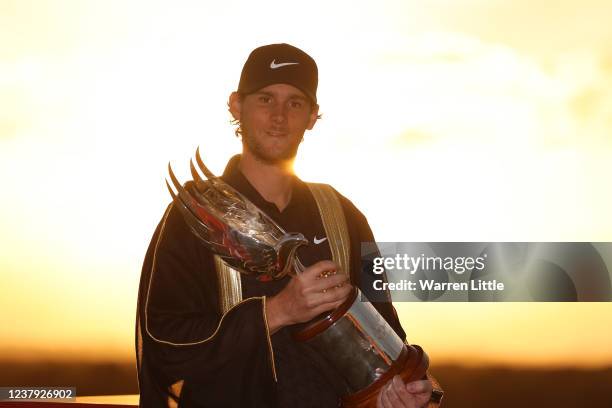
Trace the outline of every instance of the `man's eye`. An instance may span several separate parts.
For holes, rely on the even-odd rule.
[[[300,101],[292,101],[291,103],[291,107],[294,108],[298,109],[302,107],[303,105],[304,104]]]
[[[265,103],[270,103],[271,99],[269,96],[260,96],[259,99],[260,102]]]

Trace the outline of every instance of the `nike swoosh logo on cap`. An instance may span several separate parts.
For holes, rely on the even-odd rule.
[[[270,64],[270,68],[272,69],[276,69],[284,66],[300,64],[297,62],[291,62],[275,64],[275,58]]]
[[[317,239],[316,235],[313,240],[316,245],[317,245],[325,241],[326,239],[327,241],[327,237],[324,237],[320,239]]]

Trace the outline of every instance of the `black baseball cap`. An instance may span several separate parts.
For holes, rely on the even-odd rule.
[[[292,85],[299,89],[309,97],[313,103],[317,102],[316,93],[318,82],[318,68],[313,58],[298,48],[288,44],[283,43],[261,46],[251,52],[243,67],[237,92],[244,94],[249,94],[269,85],[280,83]]]

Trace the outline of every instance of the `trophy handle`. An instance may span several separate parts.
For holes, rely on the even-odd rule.
[[[301,262],[297,256],[297,254],[294,258],[293,265],[293,275],[298,275],[302,273],[306,268],[305,267]]]

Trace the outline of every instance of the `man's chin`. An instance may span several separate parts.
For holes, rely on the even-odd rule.
[[[243,148],[249,151],[250,154],[257,160],[263,163],[270,165],[284,165],[291,164],[294,162],[297,155],[297,148],[295,149],[288,150],[276,152],[271,152],[258,146],[253,147],[243,143]]]
[[[277,156],[257,154],[252,154],[256,159],[261,162],[270,165],[284,165],[282,166],[291,165],[294,161],[297,154],[289,155],[277,155]]]

